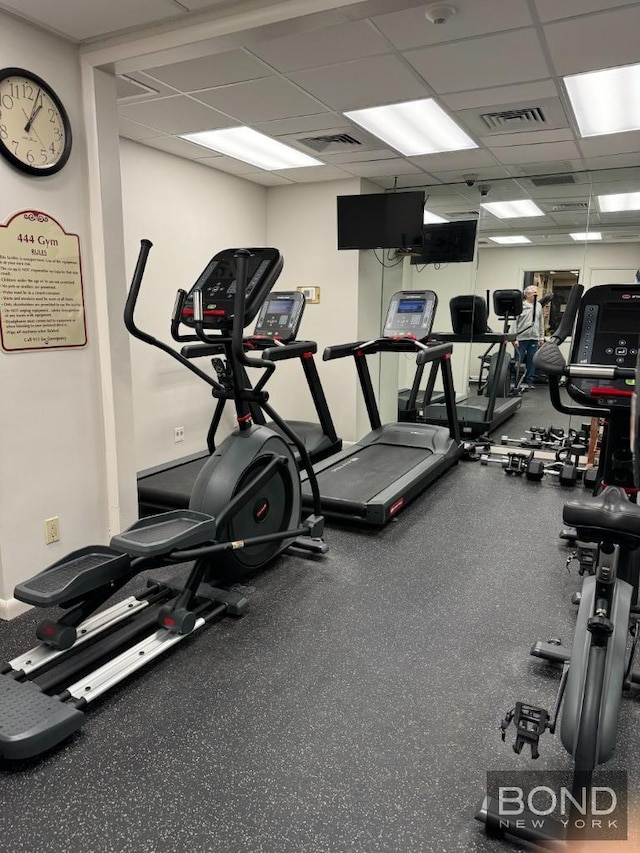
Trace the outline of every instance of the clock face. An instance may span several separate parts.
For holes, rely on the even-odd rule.
[[[29,72],[15,68],[7,68],[0,71],[0,153],[16,167],[32,175],[45,176],[59,171],[68,159],[71,148],[71,131],[67,114],[57,95],[44,80]]]

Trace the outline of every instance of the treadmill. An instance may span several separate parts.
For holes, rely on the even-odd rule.
[[[456,406],[461,433],[464,439],[473,439],[493,431],[521,408],[522,402],[520,396],[508,396],[510,385],[508,372],[510,355],[507,351],[507,344],[516,341],[516,333],[509,331],[512,322],[522,311],[522,291],[515,289],[493,291],[494,313],[504,322],[503,331],[498,334],[474,329],[472,339],[469,332],[433,333],[435,339],[452,343],[483,343],[498,347],[490,359],[489,376],[482,390],[482,394],[470,395]],[[425,423],[440,425],[447,423],[448,418],[445,405],[427,396],[421,408],[421,417]],[[457,327],[459,318],[454,317],[456,307],[451,304],[453,328]],[[431,375],[427,384],[427,389],[434,387]]]
[[[318,423],[299,421],[286,421],[301,439],[314,463],[341,450],[342,440],[337,436],[313,357],[317,350],[317,342],[296,340],[305,306],[305,296],[299,291],[269,293],[259,309],[254,334],[244,338],[245,351],[261,351],[264,358],[274,361],[298,358],[302,366],[318,417]],[[203,466],[215,449],[215,438],[226,403],[226,399],[218,399],[207,436],[207,449],[180,459],[144,470],[137,476],[139,516],[143,517],[171,510],[188,508],[193,486]],[[232,394],[232,379],[226,359],[219,357],[225,355],[225,347],[230,341],[223,327],[219,344],[213,345],[203,344],[196,336],[180,334],[180,323],[190,324],[190,294],[185,295],[181,309],[176,305],[171,328],[174,339],[186,343],[180,351],[183,356],[190,359],[205,357],[211,358],[219,382]],[[259,406],[250,406],[254,423],[265,424],[265,418]],[[232,262],[234,250],[226,250],[215,257],[225,263]],[[297,450],[291,445],[294,456],[298,458]],[[268,423],[270,427],[280,432],[275,425]],[[244,380],[249,388],[249,380],[245,375]]]
[[[455,396],[450,361],[451,343],[428,343],[437,304],[436,294],[431,291],[399,291],[391,298],[382,336],[374,340],[355,342],[329,347],[324,351],[323,361],[349,357],[354,360],[372,430],[356,443],[332,457],[314,465],[320,491],[322,512],[325,517],[380,527],[396,516],[398,512],[459,460],[462,450],[455,408]],[[441,369],[448,420],[447,426],[396,422],[382,425],[366,357],[379,352],[415,353],[419,364],[434,363]],[[303,507],[312,506],[312,494],[307,480],[303,474]]]

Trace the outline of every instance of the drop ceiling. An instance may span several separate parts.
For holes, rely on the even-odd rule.
[[[640,0],[450,0],[456,12],[445,24],[431,24],[424,13],[433,3],[397,0],[296,0],[231,2],[224,0],[111,0],[108,4],[75,0],[0,0],[0,7],[77,43],[85,51],[186,28],[195,34],[191,44],[168,50],[147,51],[134,61],[117,63],[119,128],[122,137],[267,186],[359,177],[381,190],[425,188],[428,208],[449,218],[466,218],[484,200],[531,198],[545,211],[545,219],[500,221],[484,214],[481,229],[505,234],[526,232],[535,242],[566,240],[567,230],[601,230],[606,239],[639,240],[638,213],[601,214],[593,202],[594,194],[640,190],[640,131],[581,139],[564,88],[561,76],[639,62]],[[342,111],[427,97],[434,97],[479,145],[470,150],[405,158],[342,116]],[[186,142],[179,134],[240,125],[250,126],[321,160],[321,166],[268,172]],[[243,13],[244,26],[217,37],[208,37],[210,23],[236,19]],[[266,14],[278,9],[278,22]]]

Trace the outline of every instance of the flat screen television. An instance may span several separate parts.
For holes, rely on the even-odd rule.
[[[338,249],[373,249],[377,248],[404,249],[421,245],[422,235],[424,200],[424,192],[420,191],[407,192],[337,196],[337,237]]]
[[[424,225],[422,229],[422,241],[421,248],[411,256],[411,264],[466,262],[473,260],[475,247],[477,224],[477,220],[464,220],[455,222]]]

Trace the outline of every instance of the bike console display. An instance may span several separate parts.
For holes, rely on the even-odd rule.
[[[410,337],[424,342],[429,336],[433,325],[437,303],[437,295],[432,291],[425,290],[421,291],[400,291],[395,293],[391,299],[383,331],[383,337],[387,338]]]
[[[270,294],[261,307],[258,316],[253,334],[257,337],[266,337],[285,343],[295,340],[297,336],[305,305],[305,298],[303,293],[298,291],[282,291]]]
[[[185,325],[194,327],[193,310],[193,292],[201,289],[203,300],[203,327],[209,329],[230,329],[233,320],[234,300],[237,281],[236,273],[237,265],[235,256],[237,249],[226,249],[215,255],[211,260],[187,295],[182,310],[180,319]],[[250,248],[247,260],[247,285],[246,289],[244,327],[253,321],[260,307],[276,281],[283,265],[283,260],[279,251],[273,248]]]
[[[625,368],[635,368],[640,344],[640,284],[627,285],[602,285],[593,287],[586,291],[579,307],[570,361],[576,365],[604,365]],[[607,381],[577,378],[571,378],[567,385],[567,390],[573,398],[583,403],[617,407],[630,405],[630,393],[634,387],[633,380],[626,379]]]

